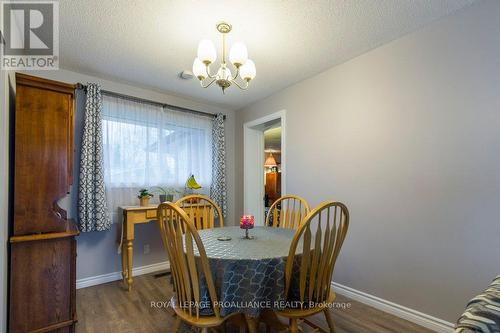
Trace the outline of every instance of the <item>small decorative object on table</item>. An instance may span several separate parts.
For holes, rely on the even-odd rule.
[[[254,225],[254,216],[252,215],[242,215],[240,218],[240,227],[241,229],[245,229],[245,237],[244,235],[243,239],[251,239],[255,238],[253,236],[249,236],[249,229],[253,229]]]
[[[195,189],[199,189],[203,187],[202,186],[198,184],[193,174],[191,174],[189,178],[187,180],[185,184],[185,195],[192,194],[193,194]]]
[[[141,189],[139,192],[138,198],[139,198],[141,207],[149,206],[149,201],[154,195],[150,193],[149,192],[147,189]]]

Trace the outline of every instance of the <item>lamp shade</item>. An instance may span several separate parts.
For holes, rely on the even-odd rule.
[[[193,74],[200,80],[201,80],[205,79],[207,75],[205,65],[201,62],[199,58],[195,58],[193,65]]]
[[[243,66],[241,66],[240,70],[240,74],[243,79],[248,80],[252,80],[256,75],[256,68],[254,63],[252,60],[248,59]]]
[[[247,61],[248,57],[248,53],[247,48],[245,44],[241,42],[237,42],[232,45],[229,56],[229,59],[231,63],[238,67],[238,66],[242,65]]]
[[[207,63],[209,64],[215,61],[216,59],[216,50],[214,45],[212,41],[207,39],[203,39],[205,40],[201,40],[198,46],[197,56],[203,63]]]
[[[266,167],[276,167],[277,165],[277,163],[272,153],[266,158],[264,165]]]

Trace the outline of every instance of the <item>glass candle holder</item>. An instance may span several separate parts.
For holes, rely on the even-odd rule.
[[[245,236],[242,238],[247,239],[253,239],[253,236],[249,236],[249,229],[253,229],[254,227],[254,216],[252,215],[242,215],[240,218],[240,228],[245,230]]]

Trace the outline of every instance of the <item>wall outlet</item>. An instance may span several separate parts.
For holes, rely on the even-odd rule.
[[[145,254],[149,254],[150,252],[150,246],[149,244],[145,244],[143,249],[143,253]]]

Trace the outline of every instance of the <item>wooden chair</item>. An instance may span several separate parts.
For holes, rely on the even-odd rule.
[[[188,195],[179,199],[175,204],[183,209],[192,220],[197,230],[207,229],[215,227],[215,221],[217,216],[219,222],[219,226],[223,228],[223,218],[221,209],[211,198],[201,195]]]
[[[190,220],[186,212],[173,203],[165,202],[159,205],[157,215],[163,243],[170,261],[170,267],[174,283],[174,295],[170,301],[176,316],[174,325],[171,331],[177,332],[182,321],[202,329],[203,333],[208,332],[208,328],[212,328],[220,325],[228,318],[234,316],[220,317],[220,309],[214,284],[204,246],[194,225]],[[200,301],[201,297],[199,281],[204,278],[207,287],[209,296],[208,302],[213,314],[208,316],[200,315]]]
[[[334,267],[348,229],[349,221],[349,213],[347,208],[343,203],[330,201],[321,204],[311,211],[295,234],[291,244],[285,268],[285,296],[288,301],[300,302],[301,307],[287,308],[276,313],[289,319],[291,333],[298,332],[298,320],[303,318],[305,323],[314,328],[314,332],[318,331],[327,332],[321,328],[304,318],[322,312],[324,313],[330,332],[335,332],[334,324],[326,304],[330,304],[336,299],[336,294],[330,290]],[[297,249],[303,247],[300,255],[296,257]]]
[[[266,217],[265,225],[268,226],[285,228],[298,229],[307,215],[310,211],[309,205],[305,199],[294,195],[286,195],[281,197],[272,204]]]

